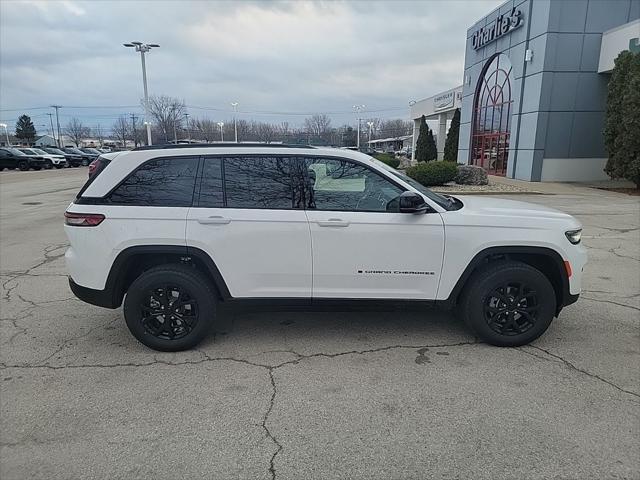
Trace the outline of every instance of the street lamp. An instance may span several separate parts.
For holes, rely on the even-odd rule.
[[[360,112],[365,108],[364,104],[360,105],[353,105],[353,109],[355,110],[358,115],[357,142],[357,149],[359,152],[360,148],[360,129],[361,123]]]
[[[185,118],[186,126],[187,139],[190,144],[191,142],[191,137],[189,127],[189,114],[187,113],[185,113],[183,114]]]
[[[366,123],[369,127],[369,133],[368,144],[371,149],[371,144],[372,130],[374,123],[375,122],[370,121]]]
[[[7,147],[10,146],[9,138],[8,135],[7,124],[4,123],[0,123],[0,128],[4,128],[6,137],[6,145]]]
[[[232,102],[231,104],[234,109],[234,127],[235,139],[235,143],[238,143],[237,123],[237,112],[238,102]]]
[[[217,124],[220,128],[221,138],[221,142],[224,142],[223,128],[224,124],[223,122],[218,122]]]
[[[148,121],[150,119],[148,94],[146,70],[145,57],[145,53],[148,53],[152,49],[160,46],[157,44],[144,44],[140,42],[132,42],[123,44],[126,47],[135,48],[135,52],[140,52],[141,56],[141,60],[143,77],[144,98],[145,104],[145,116],[147,121],[145,122],[147,134],[148,145],[152,145],[151,134],[151,127]]]

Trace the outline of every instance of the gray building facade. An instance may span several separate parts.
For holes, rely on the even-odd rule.
[[[602,133],[608,81],[610,76],[600,65],[609,64],[622,49],[634,49],[640,36],[640,0],[509,0],[471,27],[467,32],[458,162],[483,166],[491,173],[529,181],[587,181],[607,178],[603,171],[606,160]],[[610,34],[620,48],[604,47],[603,38]]]

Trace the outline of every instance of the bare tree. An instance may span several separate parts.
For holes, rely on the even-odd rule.
[[[126,147],[126,142],[130,132],[130,125],[128,121],[126,116],[123,115],[118,118],[114,124],[112,128],[113,134],[116,140],[122,143],[123,148]]]
[[[149,112],[158,127],[161,136],[166,143],[177,135],[177,130],[181,128],[185,110],[185,106],[184,102],[176,98],[163,95],[159,96],[151,96],[149,99]]]
[[[378,135],[380,138],[387,137],[398,137],[411,134],[413,129],[413,125],[411,121],[407,121],[400,119],[394,119],[382,121],[378,130]]]
[[[97,124],[95,128],[93,130],[93,134],[98,141],[101,148],[103,146],[105,136],[104,131],[101,125]]]
[[[206,119],[194,119],[192,127],[192,136],[200,140],[204,140],[205,142],[209,142],[215,140],[219,137],[219,128],[215,122],[209,119]]]
[[[257,127],[257,136],[259,141],[267,143],[270,143],[275,140],[277,132],[276,128],[272,124],[260,122]]]
[[[321,137],[325,135],[330,129],[331,123],[331,119],[325,114],[315,114],[312,116],[304,119],[304,125],[308,133]]]
[[[77,147],[81,146],[82,140],[90,135],[90,129],[83,124],[80,120],[74,117],[68,123],[65,129],[65,134],[74,142]]]

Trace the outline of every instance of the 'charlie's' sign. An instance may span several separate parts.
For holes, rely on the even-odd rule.
[[[500,15],[490,24],[477,30],[473,35],[471,40],[473,49],[476,50],[495,40],[508,33],[512,30],[522,25],[522,12],[518,9],[514,9],[508,14]]]

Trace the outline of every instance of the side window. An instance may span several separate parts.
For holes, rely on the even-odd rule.
[[[292,158],[266,157],[229,157],[224,159],[224,184],[226,199],[226,207],[231,208],[278,209],[291,209],[295,207],[291,169]]]
[[[130,174],[125,181],[112,192],[109,199],[110,203],[122,205],[179,207],[191,207],[198,161],[197,156],[187,158],[168,158],[149,161]]]
[[[224,197],[222,169],[222,158],[216,157],[205,158],[199,195],[198,206],[208,208],[217,208],[225,206]]]
[[[310,197],[307,202],[307,208],[321,210],[350,211],[388,212],[399,212],[399,197],[403,190],[379,174],[365,166],[344,159],[308,158],[305,161],[307,169]]]

